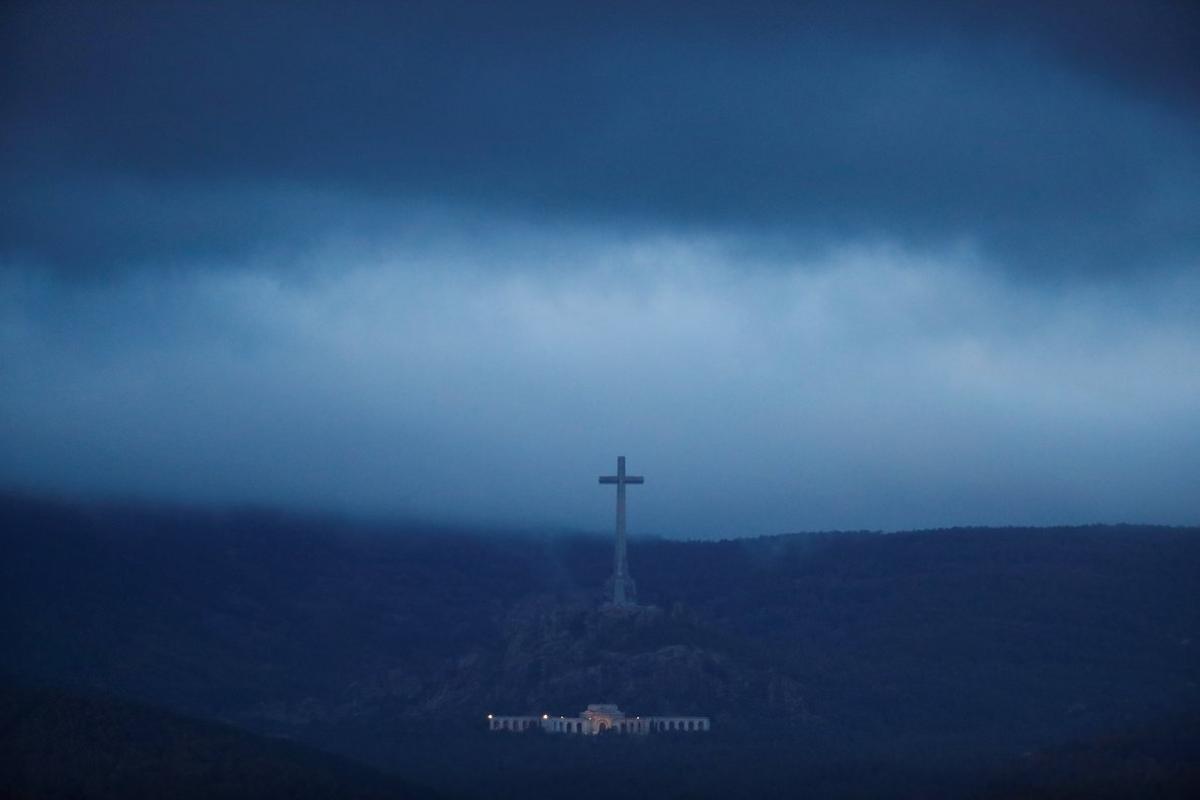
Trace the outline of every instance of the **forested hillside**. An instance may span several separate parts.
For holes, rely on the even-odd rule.
[[[257,511],[226,512],[72,504],[9,496],[0,501],[4,602],[2,667],[14,680],[115,696],[340,753],[449,792],[525,794],[533,781],[574,780],[605,764],[623,766],[616,785],[597,778],[585,792],[632,786],[705,794],[755,784],[761,792],[800,780],[819,796],[936,785],[981,789],[1027,754],[1140,730],[1199,710],[1200,530],[1131,526],[1048,529],[963,529],[880,535],[869,533],[802,534],[717,542],[633,539],[629,559],[646,607],[626,614],[599,609],[600,592],[612,561],[604,538],[360,522]],[[590,702],[616,702],[632,713],[706,713],[716,729],[703,741],[569,743],[489,735],[481,729],[486,712],[573,714]]]

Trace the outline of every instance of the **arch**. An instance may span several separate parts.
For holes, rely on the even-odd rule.
[[[599,723],[598,729],[601,733],[608,731],[608,723],[602,720]]]

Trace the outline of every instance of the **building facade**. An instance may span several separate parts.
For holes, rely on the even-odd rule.
[[[513,716],[488,714],[487,720],[491,731],[515,731],[520,732],[539,729],[548,733],[557,734],[596,735],[603,733],[632,734],[645,734],[674,731],[689,732],[703,732],[711,729],[710,719],[705,716],[629,716],[613,704],[591,704],[578,716],[569,717],[544,714],[540,716]]]

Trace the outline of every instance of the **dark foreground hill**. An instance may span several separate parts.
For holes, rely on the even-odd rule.
[[[160,798],[220,800],[239,798],[321,799],[334,797],[362,800],[436,797],[432,791],[416,788],[357,763],[284,741],[265,739],[225,725],[199,721],[103,695],[86,696],[60,690],[8,685],[0,686],[0,782],[5,798]]]
[[[1182,712],[1146,724],[1026,755],[999,773],[993,785],[982,796],[986,798],[1023,798],[1027,800],[1046,800],[1072,798],[1083,800],[1114,800],[1118,798],[1157,798],[1161,800],[1191,800],[1200,794],[1200,712]]]
[[[258,512],[228,513],[71,505],[10,497],[0,500],[0,574],[5,592],[0,668],[23,679],[108,693],[341,753],[443,790],[487,796],[522,796],[549,786],[580,796],[714,796],[732,791],[838,797],[981,791],[1028,754],[1095,741],[1200,710],[1200,530],[1112,527],[795,535],[725,542],[632,541],[630,559],[647,609],[619,615],[597,609],[611,554],[606,539],[367,524]],[[486,712],[572,714],[590,702],[617,702],[633,713],[707,713],[716,727],[705,739],[569,742],[488,734],[481,729]]]

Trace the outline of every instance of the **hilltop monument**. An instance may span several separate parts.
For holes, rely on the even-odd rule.
[[[629,484],[644,484],[644,477],[627,475],[625,469],[625,456],[618,456],[617,475],[599,476],[599,484],[615,484],[617,488],[616,509],[616,533],[614,571],[609,583],[612,605],[620,607],[636,606],[636,589],[635,584],[629,573],[626,548],[626,500],[625,487]]]
[[[706,732],[711,730],[711,719],[706,716],[630,716],[613,703],[588,704],[587,709],[572,717],[553,717],[549,714],[503,715],[487,714],[488,730],[495,732],[501,731],[520,732],[538,730],[553,734],[599,735],[610,734],[636,734],[645,735],[662,732]],[[637,608],[635,585],[628,568],[626,544],[626,485],[643,484],[645,478],[626,474],[625,457],[619,456],[616,475],[599,476],[599,484],[616,484],[617,489],[614,570],[608,584],[611,599],[606,607]]]

